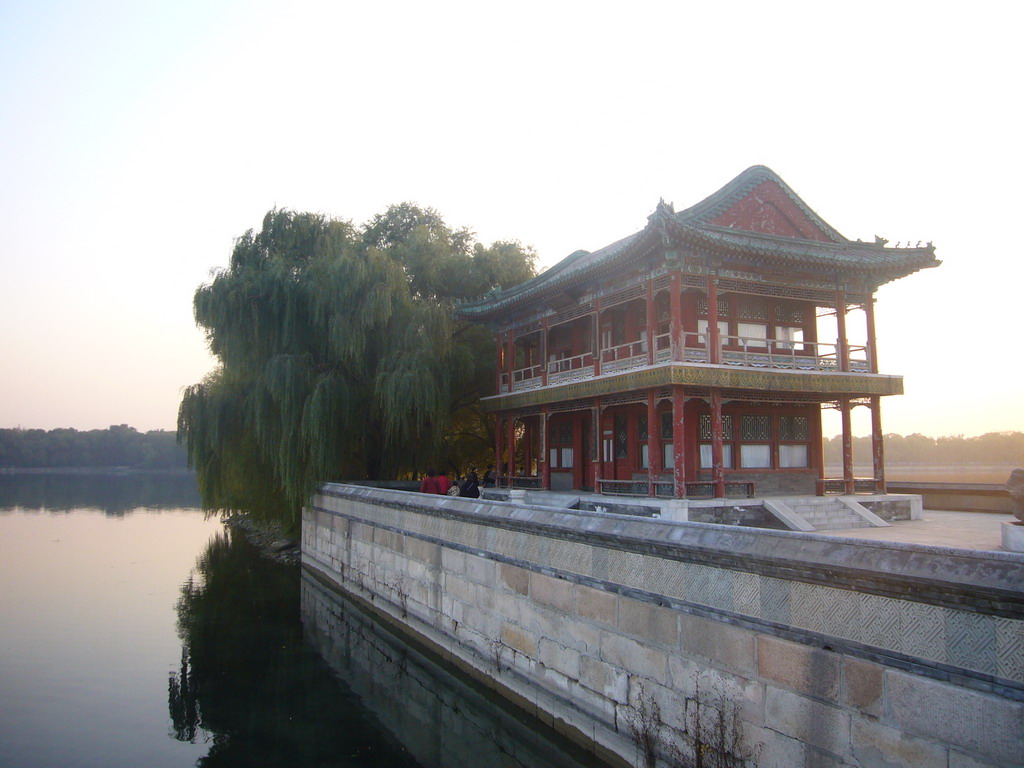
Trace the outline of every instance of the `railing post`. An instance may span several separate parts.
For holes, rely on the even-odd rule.
[[[718,282],[716,277],[708,274],[707,281],[708,325],[708,337],[710,347],[708,351],[708,363],[719,364],[721,360],[721,349],[718,325]]]

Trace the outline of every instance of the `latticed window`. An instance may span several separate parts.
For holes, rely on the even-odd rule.
[[[706,295],[699,295],[697,298],[697,314],[707,316],[708,314],[708,300]],[[723,297],[719,297],[717,303],[719,316],[724,316],[729,314],[729,307],[727,299]]]
[[[559,425],[555,441],[560,444],[571,444],[573,441],[573,426],[571,422],[565,422]]]
[[[662,440],[672,440],[674,435],[673,436],[672,411],[666,411],[661,413],[660,435]]]
[[[741,417],[741,439],[745,441],[769,441],[771,438],[771,418],[767,415],[752,415],[748,414]]]
[[[639,440],[644,441],[649,440],[648,419],[646,415],[641,415],[638,420]]]
[[[804,307],[798,304],[779,304],[776,308],[776,321],[782,323],[787,323],[797,325],[802,325],[805,321],[805,311]]]
[[[711,414],[700,414],[698,426],[700,440],[712,440],[711,418]],[[723,440],[733,440],[733,419],[732,415],[722,415],[723,429]]]
[[[779,422],[779,439],[783,441],[806,441],[810,439],[809,428],[809,419],[805,416],[781,415]]]
[[[624,459],[628,457],[628,446],[627,419],[625,415],[615,415],[615,433],[614,437],[615,443],[615,459]]]
[[[765,302],[761,300],[751,299],[742,299],[738,304],[737,314],[740,319],[747,320],[761,320],[766,321],[768,317],[767,307]]]

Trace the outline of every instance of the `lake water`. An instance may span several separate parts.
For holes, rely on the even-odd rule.
[[[159,766],[408,766],[486,766],[574,768],[601,764],[470,681],[450,673],[430,657],[402,642],[337,594],[302,573],[300,568],[263,559],[246,541],[202,514],[191,478],[129,475],[112,476],[58,475],[0,475],[0,765],[6,768]]]

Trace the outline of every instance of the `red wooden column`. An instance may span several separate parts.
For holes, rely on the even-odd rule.
[[[707,358],[710,363],[717,364],[721,362],[721,348],[718,325],[718,286],[716,277],[708,274],[707,281],[708,325],[708,336],[710,348]]]
[[[602,477],[603,451],[604,446],[601,425],[601,414],[602,398],[598,397],[594,399],[594,405],[591,410],[592,411],[593,453],[593,459],[592,463],[594,476],[593,485],[595,492],[600,493],[600,482]]]
[[[683,385],[672,385],[673,468],[673,493],[675,498],[686,498],[685,473],[685,447],[684,419],[685,399]]]
[[[851,494],[855,491],[854,476],[853,441],[851,419],[851,405],[849,396],[844,395],[839,398],[841,414],[842,432],[843,473],[845,492]]]
[[[509,328],[507,338],[506,371],[509,384],[509,392],[513,392],[514,386],[515,347],[514,340],[514,329]]]
[[[838,330],[838,362],[840,371],[849,371],[849,356],[846,323],[846,313],[847,309],[845,291],[837,289],[836,296],[837,326]]]
[[[679,271],[672,271],[670,275],[670,336],[673,361],[684,361],[684,344],[682,310],[681,293],[681,276]]]
[[[872,449],[873,475],[876,481],[876,493],[887,493],[886,487],[884,463],[884,449],[880,405],[881,398],[873,395],[870,400],[872,431]]]
[[[515,418],[514,414],[510,413],[507,418],[507,444],[508,458],[507,485],[510,489],[513,483],[512,479],[515,473],[516,466],[515,455]]]
[[[647,394],[648,454],[648,474],[649,496],[656,497],[656,489],[655,482],[659,474],[661,461],[660,455],[660,439],[656,438],[659,433],[658,429],[656,405],[656,394],[654,390],[649,390]]]
[[[600,317],[601,311],[601,302],[599,297],[594,300],[594,328],[593,341],[592,345],[594,358],[594,376],[601,376],[601,321]]]
[[[533,440],[535,427],[530,418],[524,417],[522,421],[523,425],[523,441],[521,453],[523,454],[524,466],[524,476],[532,476],[533,452]]]
[[[503,422],[502,415],[500,412],[495,414],[495,428],[494,432],[495,442],[495,487],[500,487],[500,480],[503,476],[504,463],[503,458]]]
[[[495,390],[495,394],[501,394],[501,376],[503,368],[504,358],[503,352],[504,346],[504,332],[499,330],[496,336],[496,360],[495,375],[496,373]]]
[[[542,490],[550,490],[550,468],[548,444],[548,427],[549,411],[547,406],[543,406],[540,418],[539,444],[538,448],[539,452],[538,460],[540,465],[541,475],[541,486]]]
[[[654,283],[653,279],[648,279],[646,285],[646,324],[647,346],[647,361],[648,365],[653,365],[655,360],[655,337],[657,330],[657,321],[653,289]]]
[[[815,416],[812,420],[811,431],[811,459],[814,463],[817,469],[816,495],[824,495],[825,462],[825,458],[822,428],[822,406],[819,404],[814,412]]]
[[[712,447],[712,478],[715,488],[714,494],[715,498],[725,498],[725,489],[723,463],[723,429],[721,388],[714,387],[710,389],[711,399],[711,425]]]
[[[547,352],[548,346],[549,318],[545,317],[542,321],[542,334],[540,348],[540,362],[542,369],[542,385],[546,386],[548,382],[548,356]]]
[[[874,309],[874,296],[870,294],[864,304],[864,309],[866,320],[869,372],[874,373],[879,373],[876,339],[876,331]]]
[[[592,446],[584,446],[584,426],[586,418],[592,418],[591,414],[584,414],[582,418],[577,414],[573,415],[573,454],[574,458],[572,476],[572,488],[578,490],[588,483],[584,471],[584,456],[589,448],[593,457]]]

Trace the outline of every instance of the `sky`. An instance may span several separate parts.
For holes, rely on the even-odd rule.
[[[245,2],[63,2],[0,2],[0,427],[95,429],[124,422],[141,430],[174,428],[182,388],[199,381],[215,366],[192,316],[193,291],[227,264],[234,241],[276,206],[363,222],[393,203],[408,201],[435,208],[451,226],[471,228],[482,242],[514,238],[533,247],[546,268],[580,247],[592,251],[642,228],[661,197],[683,210],[754,164],[770,166],[823,218],[850,239],[933,242],[944,264],[880,288],[876,308],[881,372],[905,376],[905,396],[884,399],[884,431],[938,436],[1024,429],[1019,328],[1024,269],[1016,225],[1021,220],[1022,7],[1014,3],[620,2]],[[854,431],[868,433],[866,409],[859,408]]]

